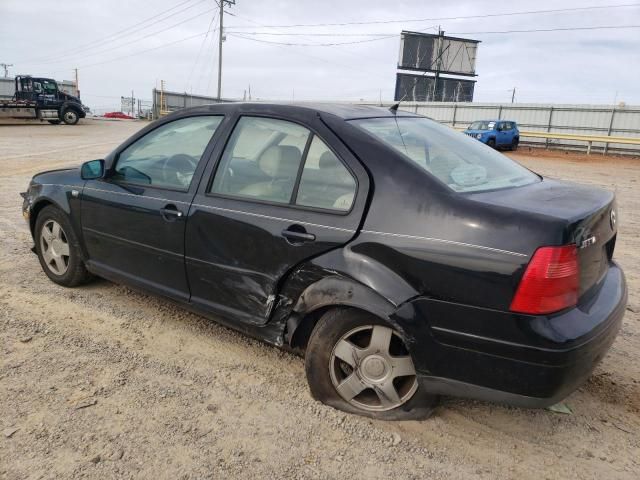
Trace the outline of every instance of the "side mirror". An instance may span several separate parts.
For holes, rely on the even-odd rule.
[[[99,178],[103,177],[104,173],[104,167],[105,167],[103,158],[96,160],[88,161],[82,164],[81,169],[81,178],[85,180],[90,180]]]

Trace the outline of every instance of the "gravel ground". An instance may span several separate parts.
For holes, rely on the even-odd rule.
[[[0,359],[0,478],[67,478],[348,478],[609,479],[640,479],[640,215],[640,160],[523,150],[512,156],[541,173],[605,187],[618,193],[620,233],[615,257],[625,269],[630,289],[629,306],[620,336],[588,382],[566,400],[574,414],[513,408],[468,400],[444,399],[432,419],[420,422],[383,423],[337,412],[312,400],[306,385],[302,359],[257,342],[159,299],[101,280],[83,288],[65,289],[48,281],[31,251],[29,232],[21,216],[19,191],[23,191],[34,173],[101,157],[145,123],[85,120],[77,126],[25,125],[0,126]]]

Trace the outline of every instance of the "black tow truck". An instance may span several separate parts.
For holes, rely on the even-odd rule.
[[[54,124],[64,123],[70,125],[76,125],[80,118],[84,118],[89,109],[81,103],[79,98],[59,90],[57,82],[52,79],[21,75],[15,77],[15,92],[12,100],[0,100],[0,118],[36,119]]]

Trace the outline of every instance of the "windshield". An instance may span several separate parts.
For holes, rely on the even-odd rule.
[[[349,121],[397,150],[410,160],[457,192],[475,192],[526,185],[539,181],[539,177],[509,158],[472,138],[427,118],[386,117],[354,120]]]
[[[493,130],[495,125],[495,121],[476,121],[471,124],[468,128],[470,130]]]

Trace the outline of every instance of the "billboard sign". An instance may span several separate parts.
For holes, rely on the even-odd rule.
[[[398,65],[398,69],[424,71],[464,76],[476,76],[475,68],[477,49],[479,41],[475,40],[429,34],[415,32],[401,31],[400,49]]]
[[[431,76],[401,73],[397,73],[396,79],[395,96],[395,101],[429,101],[452,102],[472,102],[475,84],[475,80],[470,80],[440,77],[436,80],[435,76]]]

